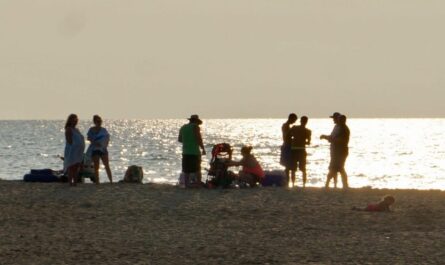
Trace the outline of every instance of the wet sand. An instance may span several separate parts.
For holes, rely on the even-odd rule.
[[[352,189],[346,192],[339,190],[328,192],[318,188],[296,189],[264,188],[234,190],[186,190],[171,186],[154,184],[136,185],[126,184],[102,185],[85,184],[71,189],[67,184],[24,183],[17,181],[0,181],[0,264],[441,264],[445,259],[445,192],[436,191]],[[393,194],[397,199],[391,213],[373,213],[350,211],[351,206],[364,206],[369,202],[378,201],[384,194]]]

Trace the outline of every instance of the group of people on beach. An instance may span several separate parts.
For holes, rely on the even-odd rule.
[[[191,115],[189,122],[181,127],[179,133],[178,140],[182,145],[182,170],[184,177],[184,186],[200,186],[202,182],[201,167],[201,156],[206,154],[199,126],[203,123],[202,122],[198,115]],[[226,167],[238,166],[242,167],[241,171],[237,174],[233,176],[238,180],[244,183],[248,183],[250,187],[253,186],[265,176],[263,169],[255,157],[252,153],[252,146],[242,146],[241,151],[242,159],[238,161],[231,160],[226,163]]]
[[[102,127],[102,118],[98,115],[93,115],[93,121],[94,125],[87,131],[87,140],[91,142],[85,154],[85,140],[83,136],[76,126],[78,123],[78,118],[76,114],[70,114],[67,119],[65,126],[65,136],[66,142],[63,159],[64,161],[64,171],[67,175],[69,184],[74,186],[77,182],[77,178],[80,170],[80,168],[86,157],[93,161],[94,169],[94,178],[92,178],[93,182],[99,185],[99,170],[100,160],[101,160],[105,168],[110,183],[113,182],[111,170],[109,165],[108,146],[110,140],[110,136],[107,130]]]
[[[64,155],[64,171],[68,177],[68,182],[72,185],[76,185],[76,178],[86,156],[94,163],[94,175],[93,182],[99,184],[99,172],[100,160],[103,164],[111,184],[113,181],[112,174],[109,166],[108,147],[110,135],[106,129],[102,127],[102,118],[98,115],[93,116],[94,126],[88,129],[87,140],[91,142],[85,153],[85,141],[83,136],[77,128],[78,118],[76,114],[70,114],[67,119],[65,126],[65,133],[66,143]],[[307,155],[306,146],[310,145],[312,132],[306,126],[309,120],[307,116],[301,116],[299,125],[294,125],[299,117],[294,113],[290,113],[286,122],[281,126],[283,143],[281,149],[280,164],[285,167],[286,182],[295,187],[296,174],[297,168],[302,172],[303,188],[307,183],[306,162]],[[201,171],[201,156],[206,154],[201,133],[200,126],[203,122],[198,115],[191,115],[188,123],[183,125],[179,131],[178,140],[182,145],[182,171],[184,175],[186,186],[193,182],[201,183],[202,178]],[[346,116],[336,112],[331,117],[335,125],[330,135],[321,135],[320,138],[330,142],[330,151],[331,159],[325,187],[329,187],[331,180],[335,181],[333,186],[337,187],[337,174],[340,173],[344,189],[348,187],[348,177],[344,167],[348,155],[349,129],[346,123]],[[227,167],[238,166],[243,167],[236,176],[238,180],[253,186],[261,180],[265,175],[264,171],[256,158],[252,153],[252,146],[242,146],[241,151],[242,159],[238,161],[231,160],[227,162]]]
[[[302,173],[303,187],[305,187],[307,181],[306,164],[307,153],[306,146],[311,144],[311,130],[307,129],[308,117],[303,115],[300,119],[300,125],[291,126],[298,120],[298,116],[294,113],[289,114],[288,119],[282,126],[282,133],[283,143],[281,149],[280,164],[285,167],[285,172],[288,180],[293,187],[295,184],[295,179],[297,167]],[[334,187],[337,187],[337,174],[340,173],[344,190],[349,187],[348,178],[345,168],[345,164],[348,154],[348,146],[350,135],[350,131],[346,123],[347,117],[335,111],[331,117],[335,125],[330,135],[321,135],[320,138],[330,142],[330,159],[329,170],[325,186],[327,189],[332,179],[334,182]]]
[[[283,143],[281,149],[280,164],[285,167],[285,174],[287,178],[285,183],[289,183],[292,187],[295,186],[296,174],[297,167],[302,172],[303,186],[305,188],[307,182],[306,161],[307,155],[306,146],[310,145],[312,132],[306,126],[309,120],[307,116],[302,116],[300,120],[300,125],[293,125],[298,120],[298,116],[294,112],[288,115],[288,120],[281,126]],[[330,142],[330,153],[331,159],[325,187],[329,187],[331,180],[334,182],[334,187],[337,187],[337,174],[340,173],[344,190],[348,187],[348,177],[345,168],[345,164],[348,154],[348,146],[350,134],[349,128],[346,124],[346,116],[336,112],[331,117],[335,125],[330,135],[321,135],[319,139],[324,139]],[[206,154],[199,126],[203,124],[198,115],[192,115],[189,119],[189,123],[182,126],[179,133],[178,141],[183,144],[182,163],[182,171],[185,176],[185,180],[186,186],[192,180],[192,176],[196,176],[196,181],[201,182],[201,156]],[[263,169],[253,154],[251,146],[242,146],[241,153],[243,158],[239,161],[228,161],[227,166],[242,166],[241,170],[237,176],[238,180],[253,184],[265,177]]]
[[[98,115],[93,116],[94,126],[90,127],[87,133],[87,140],[91,142],[86,152],[84,137],[77,128],[78,118],[76,114],[69,114],[65,126],[65,133],[66,143],[64,155],[64,171],[67,175],[69,184],[75,186],[80,168],[86,157],[92,160],[94,165],[94,175],[93,182],[99,185],[99,166],[101,160],[105,168],[109,181],[113,182],[112,174],[109,166],[108,147],[110,135],[106,129],[102,127],[102,118]],[[308,122],[308,117],[303,115],[300,119],[300,125],[292,125],[299,119],[295,113],[290,113],[286,122],[281,126],[283,143],[281,147],[280,163],[285,167],[285,174],[290,185],[294,187],[297,167],[302,172],[303,188],[307,183],[306,165],[306,146],[311,144],[311,138],[312,132],[306,126]],[[179,131],[178,140],[182,145],[182,171],[185,177],[185,188],[193,182],[201,183],[201,156],[206,154],[200,129],[202,122],[198,115],[191,115],[188,123],[183,125]],[[321,135],[320,138],[330,142],[330,162],[325,187],[329,187],[331,180],[335,181],[333,186],[337,188],[337,174],[340,173],[344,190],[348,187],[348,177],[344,167],[348,154],[348,147],[350,132],[346,123],[347,117],[335,111],[331,117],[335,125],[330,135]],[[236,179],[253,187],[264,178],[265,174],[260,164],[253,154],[251,146],[242,146],[241,151],[242,159],[238,161],[230,160],[226,163],[226,167],[237,166],[242,167]],[[389,211],[391,206],[396,201],[393,196],[387,195],[380,202],[368,205],[364,208],[353,207],[352,210],[365,211]]]

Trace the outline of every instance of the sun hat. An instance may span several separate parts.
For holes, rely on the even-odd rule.
[[[195,121],[199,123],[200,124],[202,124],[202,120],[198,117],[200,116],[195,114],[193,116],[192,114],[188,120],[193,121]]]

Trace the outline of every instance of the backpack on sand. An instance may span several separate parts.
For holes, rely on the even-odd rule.
[[[127,168],[124,178],[122,182],[127,183],[140,183],[141,185],[143,178],[143,171],[142,167],[134,165],[132,165]]]

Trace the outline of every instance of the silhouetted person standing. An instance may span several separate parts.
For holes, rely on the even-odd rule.
[[[342,180],[343,187],[344,189],[349,187],[348,182],[348,177],[344,167],[348,154],[348,146],[350,135],[350,131],[346,123],[346,116],[338,113],[333,113],[335,115],[331,116],[336,124],[330,136],[323,135],[319,138],[328,140],[331,144],[330,150],[331,158],[330,164],[325,187],[328,188],[331,179],[334,179],[334,185],[336,188],[336,183],[337,173],[340,173]]]
[[[288,115],[288,120],[281,126],[283,142],[281,149],[280,164],[284,166],[285,167],[285,171],[287,178],[287,183],[289,183],[290,177],[291,172],[293,172],[293,179],[295,179],[295,169],[292,170],[293,164],[292,160],[291,147],[291,140],[289,132],[292,124],[296,122],[298,118],[296,114],[292,113]]]
[[[303,186],[304,188],[307,180],[306,165],[306,157],[307,159],[306,145],[310,145],[311,139],[311,131],[308,129],[306,127],[308,121],[308,117],[304,116],[300,119],[300,126],[294,126],[291,128],[289,133],[291,138],[291,151],[293,164],[292,173],[292,186],[294,186],[295,180],[295,172],[297,168],[302,172]]]
[[[201,183],[201,156],[206,154],[204,147],[199,125],[203,122],[200,120],[198,115],[192,115],[189,119],[189,123],[182,126],[179,132],[178,141],[183,144],[182,161],[182,170],[185,176],[185,185],[190,184],[191,177],[190,175],[194,173],[197,175],[197,181]]]

